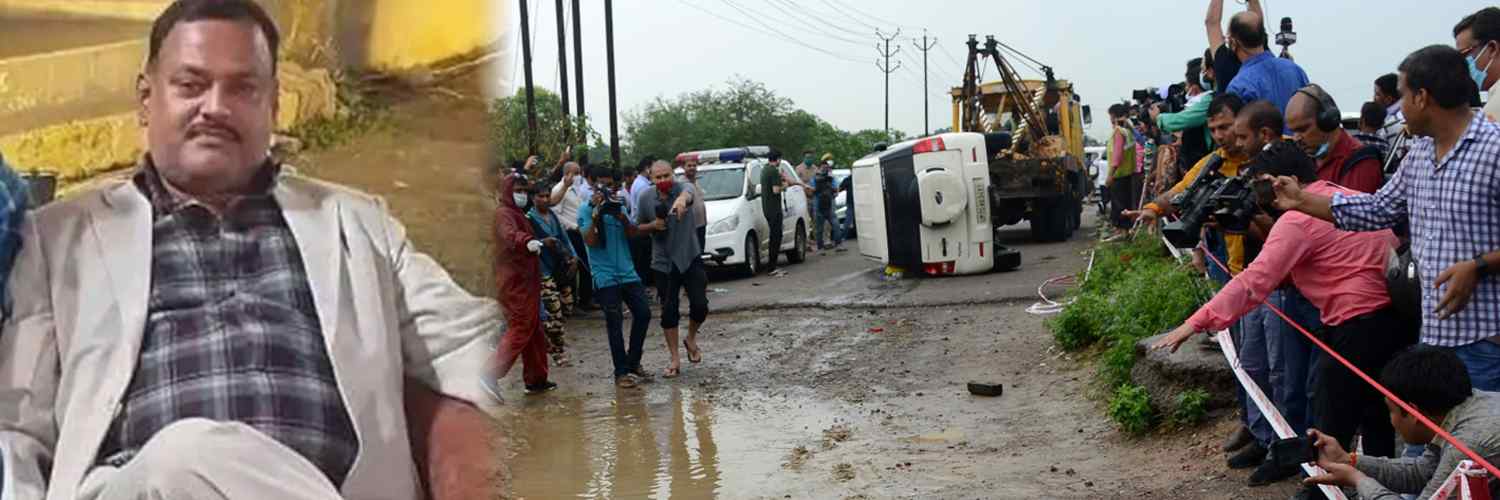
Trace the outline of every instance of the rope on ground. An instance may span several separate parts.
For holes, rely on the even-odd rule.
[[[1027,313],[1038,315],[1047,315],[1059,313],[1077,299],[1068,299],[1062,302],[1053,301],[1045,294],[1045,288],[1049,285],[1059,285],[1063,286],[1080,284],[1074,275],[1063,275],[1050,278],[1039,285],[1037,291],[1042,301],[1033,304],[1026,309]],[[1091,250],[1088,264],[1083,282],[1087,282],[1093,266],[1096,251]]]
[[[1408,403],[1396,396],[1390,391],[1354,365],[1274,305],[1267,302],[1266,307],[1298,331],[1328,355],[1370,385],[1388,399],[1408,413],[1414,416],[1426,427],[1434,431],[1437,436],[1452,445],[1455,449],[1486,470],[1495,478],[1500,478],[1500,470],[1442,428],[1434,423]],[[1205,250],[1204,253],[1214,264],[1227,273],[1229,269],[1212,253]]]

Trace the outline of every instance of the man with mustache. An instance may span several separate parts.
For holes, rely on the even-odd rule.
[[[0,333],[0,454],[6,476],[0,496],[19,499],[252,498],[306,499],[481,498],[495,493],[474,489],[454,491],[447,480],[428,481],[426,493],[413,456],[429,468],[457,456],[462,470],[444,472],[447,477],[488,477],[492,464],[476,404],[488,401],[479,379],[491,352],[485,337],[501,330],[496,303],[473,297],[458,287],[434,260],[416,251],[380,199],[298,175],[267,156],[278,99],[277,27],[252,0],[177,0],[153,24],[138,93],[148,152],[131,178],[72,196],[28,214],[9,289],[13,310]],[[421,435],[464,421],[463,441],[426,445]]]

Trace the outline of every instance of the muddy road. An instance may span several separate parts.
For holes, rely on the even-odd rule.
[[[702,364],[684,364],[682,376],[627,390],[614,388],[602,317],[596,313],[569,321],[570,365],[552,369],[560,390],[532,398],[520,394],[519,369],[505,382],[508,407],[499,416],[510,443],[507,457],[515,497],[534,499],[575,498],[749,499],[768,498],[1287,498],[1290,486],[1244,489],[1245,473],[1228,473],[1215,446],[1230,429],[1227,417],[1198,429],[1134,440],[1121,435],[1109,420],[1092,384],[1093,366],[1056,351],[1042,317],[1026,313],[1041,281],[1083,268],[1091,240],[1081,232],[1072,242],[1031,244],[1025,225],[1007,229],[1000,243],[1023,251],[1023,264],[1019,271],[943,279],[883,281],[877,265],[851,252],[809,256],[807,263],[787,267],[788,277],[741,279],[713,272],[710,297],[713,312],[700,342],[705,354]],[[461,80],[446,90],[395,95],[388,125],[333,149],[305,154],[294,162],[306,172],[386,197],[420,250],[430,253],[473,293],[492,294],[487,237],[492,204],[479,182],[485,144],[483,105]],[[668,360],[660,329],[652,325],[643,364],[658,375]],[[1004,395],[993,398],[970,396],[964,387],[969,380],[1004,384]]]

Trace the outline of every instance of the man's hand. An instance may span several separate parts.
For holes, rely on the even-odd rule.
[[[526,161],[523,170],[530,171],[539,161],[539,157],[532,154]]]
[[[1472,260],[1466,260],[1453,265],[1441,273],[1434,282],[1435,290],[1441,290],[1444,284],[1447,284],[1447,291],[1443,293],[1441,300],[1434,312],[1438,315],[1439,319],[1446,319],[1464,310],[1471,298],[1478,280],[1478,264]]]
[[[1162,110],[1162,105],[1159,103],[1152,105],[1149,109],[1149,114],[1151,122],[1153,123],[1157,123]]]
[[[660,218],[653,221],[649,227],[657,231],[666,231],[668,228],[668,220]]]
[[[1299,209],[1303,201],[1302,191],[1298,182],[1295,178],[1288,176],[1272,177],[1264,174],[1263,179],[1268,179],[1272,181],[1276,197],[1274,204],[1279,209],[1285,211],[1293,211]]]
[[[1201,249],[1195,248],[1192,252],[1191,263],[1192,267],[1200,274],[1207,274],[1207,265],[1204,252]]]
[[[676,216],[680,219],[686,216],[687,205],[687,201],[685,197],[679,197],[672,206],[669,213]]]
[[[564,150],[561,155],[560,160],[561,163],[565,163],[571,160],[572,156],[572,146],[567,146]]]
[[[1164,337],[1151,346],[1152,350],[1168,349],[1172,352],[1176,352],[1181,344],[1185,343],[1196,332],[1191,326],[1184,324],[1179,326]]]
[[[1317,465],[1328,473],[1303,480],[1305,485],[1328,485],[1344,487],[1354,487],[1366,476],[1354,467],[1350,456],[1335,439],[1320,432],[1315,429],[1309,429],[1308,436],[1314,440],[1314,446],[1318,451]]]
[[[1139,221],[1144,225],[1150,225],[1155,224],[1159,216],[1159,214],[1154,210],[1150,208],[1144,208],[1140,210],[1128,210],[1122,211],[1122,216]]]
[[[542,240],[542,244],[548,249],[557,250],[559,242],[556,238],[549,237]]]

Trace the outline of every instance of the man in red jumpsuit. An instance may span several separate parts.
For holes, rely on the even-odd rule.
[[[527,394],[537,394],[555,389],[558,385],[548,381],[548,352],[550,347],[541,327],[541,283],[539,253],[544,246],[559,244],[549,237],[546,241],[536,239],[524,211],[530,185],[521,169],[503,176],[497,191],[498,205],[495,221],[495,271],[499,301],[504,311],[507,327],[497,351],[497,367],[492,377],[486,377],[485,386],[499,399],[498,381],[506,376],[520,356],[523,364],[523,380]]]

